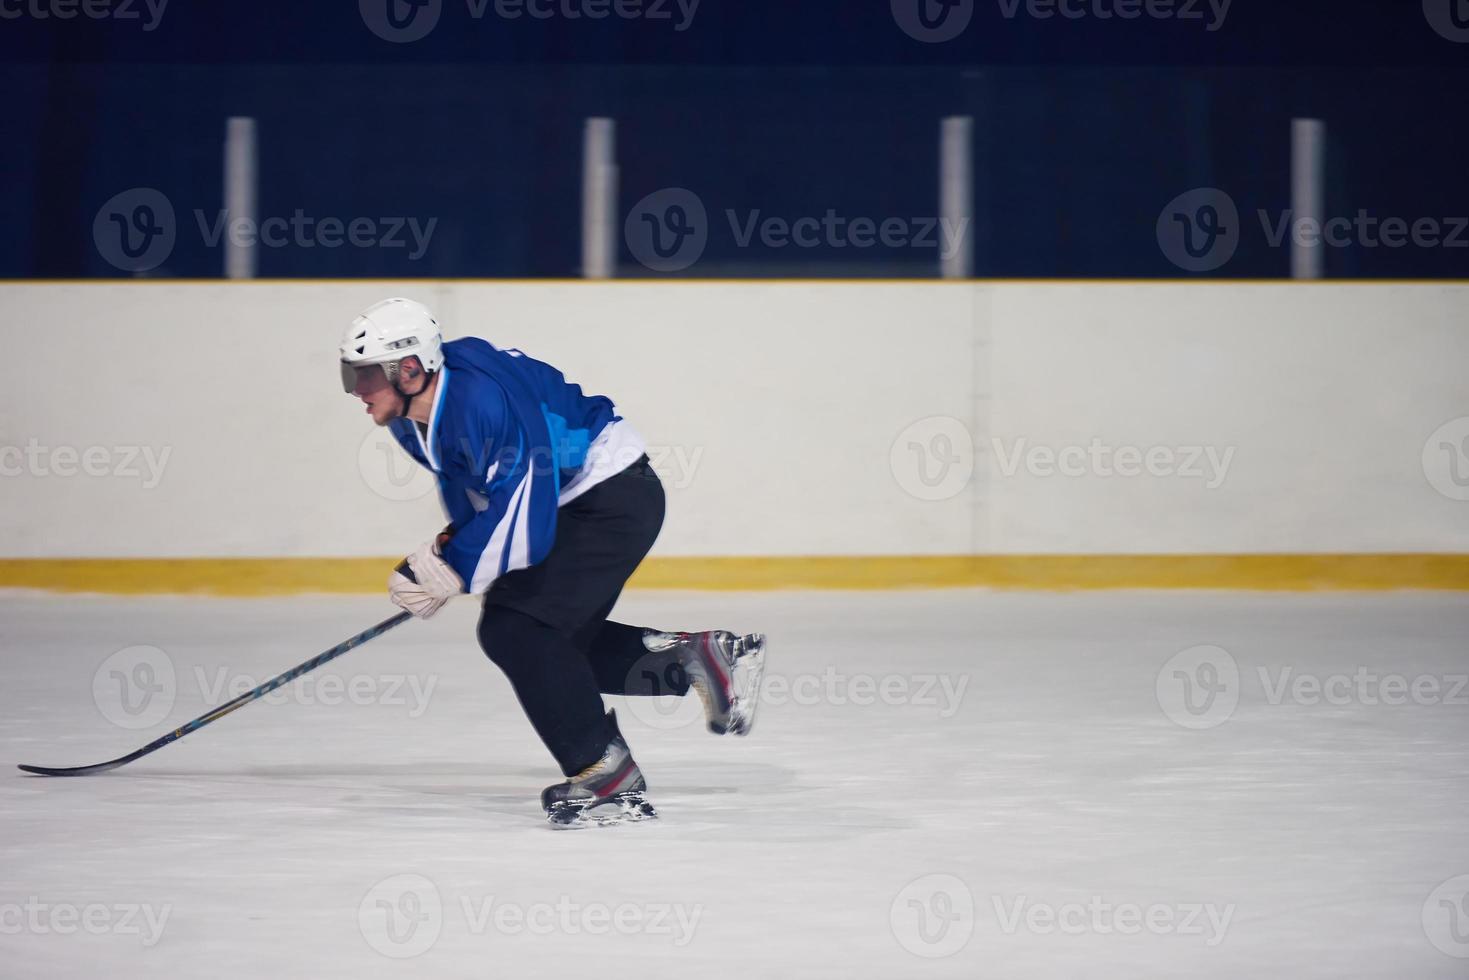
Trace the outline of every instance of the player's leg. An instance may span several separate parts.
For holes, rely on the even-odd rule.
[[[574,639],[585,650],[602,693],[632,696],[686,695],[692,685],[704,703],[708,729],[717,734],[747,734],[753,725],[764,661],[765,637],[760,634],[738,635],[730,631],[675,632],[625,624],[605,619],[615,603],[615,597],[596,619],[586,625]]]
[[[762,634],[739,635],[725,630],[690,632],[658,630],[608,620],[624,585],[650,549],[663,517],[664,497],[661,482],[645,459],[587,494],[585,500],[562,510],[565,523],[576,522],[568,534],[576,538],[583,562],[597,566],[609,588],[606,603],[581,623],[572,635],[575,642],[586,653],[602,693],[637,696],[684,695],[693,686],[704,704],[708,729],[717,734],[748,734],[758,702],[766,642]],[[654,523],[628,519],[630,515],[657,515]],[[652,534],[636,532],[639,527],[652,527]]]
[[[569,779],[546,789],[541,798],[554,825],[601,821],[601,810],[616,818],[654,816],[641,795],[646,786],[611,713],[603,716],[598,681],[585,652],[574,639],[592,623],[600,623],[628,577],[652,545],[661,526],[664,504],[662,489],[645,458],[559,509],[554,546],[540,563],[502,576],[485,596],[481,640],[487,654],[508,673],[530,720]]]
[[[563,631],[506,606],[485,604],[479,627],[480,642],[493,661],[506,673],[529,720],[567,779],[544,790],[541,802],[554,826],[573,826],[579,823],[653,817],[657,814],[645,798],[646,784],[618,728],[614,712],[605,712],[595,679],[584,655]]]
[[[485,604],[478,627],[478,638],[488,657],[506,674],[529,721],[563,772],[568,777],[580,772],[599,759],[613,736],[595,676],[584,655],[559,630],[511,607]]]
[[[675,651],[652,652],[645,644],[645,637],[663,632],[651,628],[620,623],[606,619],[616,602],[615,596],[596,618],[579,631],[574,640],[585,653],[597,680],[600,691],[605,694],[636,696],[685,695],[689,689],[689,679]]]

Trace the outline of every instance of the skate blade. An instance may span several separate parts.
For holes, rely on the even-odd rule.
[[[747,735],[753,726],[756,711],[758,707],[767,646],[766,635],[756,633],[739,638],[739,651],[733,669],[737,674],[744,667],[744,680],[739,685],[739,691],[732,700],[728,733],[741,736]]]
[[[573,804],[554,807],[548,814],[548,824],[554,829],[561,830],[611,826],[657,819],[657,810],[640,794],[623,794],[602,803],[591,806]]]

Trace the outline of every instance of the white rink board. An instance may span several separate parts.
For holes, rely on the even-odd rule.
[[[382,295],[408,294],[434,304],[451,335],[474,332],[555,363],[592,392],[609,394],[654,448],[671,497],[658,555],[772,555],[1469,551],[1469,504],[1435,490],[1424,467],[1425,444],[1440,425],[1469,416],[1469,287],[1456,285],[873,283],[278,282],[243,283],[0,284],[0,330],[9,349],[25,351],[45,371],[15,374],[0,421],[0,555],[8,557],[375,556],[408,552],[442,521],[429,479],[393,456],[336,382],[335,346],[349,317]],[[1174,452],[1159,474],[1109,475],[1090,463],[1076,476],[1025,463],[1025,451],[1074,452]],[[1230,463],[1211,487],[1203,449]],[[1433,457],[1440,482],[1450,478],[1447,458]],[[95,475],[80,471],[90,451]]]
[[[1138,286],[1010,286],[994,289],[991,432],[1010,452],[1021,437],[1034,446],[1086,446],[1096,437],[1109,447],[1203,448],[1202,476],[1034,476],[1021,467],[1013,477],[991,473],[990,549],[1000,553],[1433,552],[1469,551],[1469,503],[1436,492],[1424,473],[1424,444],[1442,424],[1461,417],[1469,437],[1469,385],[1462,367],[1469,355],[1469,288],[1441,286]],[[1209,451],[1229,465],[1219,486],[1210,487]],[[1469,498],[1468,454],[1462,474]]]

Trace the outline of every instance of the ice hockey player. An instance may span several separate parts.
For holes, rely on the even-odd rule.
[[[371,305],[349,326],[340,351],[343,388],[363,401],[375,424],[387,427],[406,453],[435,473],[449,526],[408,556],[389,577],[391,601],[421,618],[433,616],[450,598],[467,593],[482,598],[477,637],[486,655],[504,671],[532,725],[568,779],[544,789],[541,800],[552,826],[567,827],[654,818],[644,779],[601,694],[648,696],[698,692],[712,733],[747,734],[752,725],[765,649],[764,635],[651,629],[608,620],[624,584],[653,545],[664,518],[665,494],[640,437],[606,397],[586,395],[551,365],[473,337],[445,342],[430,309],[410,299],[392,298]]]

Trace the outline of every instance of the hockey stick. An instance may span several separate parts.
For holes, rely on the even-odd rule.
[[[271,692],[289,682],[373,639],[411,618],[411,613],[404,611],[352,637],[332,648],[220,706],[131,753],[110,761],[88,766],[51,768],[21,764],[19,768],[25,772],[48,776],[79,776],[104,772],[121,767],[150,753]]]

